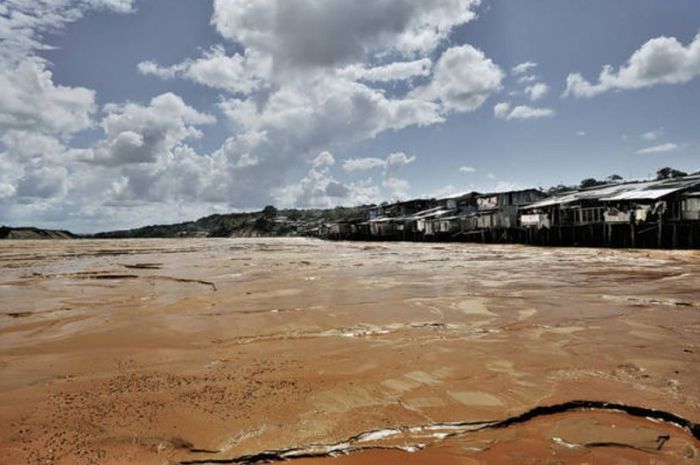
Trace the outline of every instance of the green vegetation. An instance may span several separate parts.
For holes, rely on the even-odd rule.
[[[311,209],[307,210],[293,209],[287,209],[279,210],[272,206],[268,206],[259,212],[217,214],[204,217],[194,221],[168,225],[153,225],[134,229],[99,233],[92,236],[98,238],[194,237],[241,237],[286,236],[305,235],[324,224],[349,219],[366,219],[370,206],[348,207],[337,207],[330,209]]]

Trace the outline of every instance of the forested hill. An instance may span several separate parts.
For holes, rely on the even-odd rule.
[[[250,237],[307,235],[313,229],[325,223],[348,219],[367,218],[369,206],[351,207],[338,207],[330,209],[311,209],[307,210],[289,209],[278,210],[268,205],[264,210],[257,212],[221,214],[210,215],[194,221],[165,225],[153,225],[133,229],[98,233],[92,236],[98,238],[135,238],[158,237]]]

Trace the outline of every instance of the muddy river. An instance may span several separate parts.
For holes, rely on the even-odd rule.
[[[681,251],[566,249],[487,245],[411,243],[335,243],[304,239],[157,239],[109,241],[0,241],[0,464],[251,464],[288,460],[295,464],[699,464],[700,456],[700,252]]]

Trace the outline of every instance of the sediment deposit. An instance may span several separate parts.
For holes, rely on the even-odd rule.
[[[0,460],[1,464],[248,463],[288,460],[298,464],[433,463],[451,464],[516,463],[632,463],[697,464],[700,456],[700,252],[539,248],[510,245],[332,242],[280,239],[187,239],[43,241],[0,242]]]

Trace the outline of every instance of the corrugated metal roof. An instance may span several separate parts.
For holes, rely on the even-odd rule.
[[[639,200],[655,200],[685,188],[687,187],[675,187],[677,188],[653,189],[635,190],[622,192],[613,196],[599,199],[603,201]]]
[[[430,209],[423,210],[413,214],[407,217],[407,219],[412,220],[424,219],[432,217],[442,216],[446,214],[454,212],[454,209],[446,209],[443,207],[438,207]]]
[[[651,181],[639,181],[601,186],[558,194],[528,205],[525,209],[534,209],[548,207],[554,205],[562,205],[584,200],[596,200],[604,202],[631,200],[655,200],[678,191],[694,187],[700,185],[700,176],[688,176],[690,177]]]

